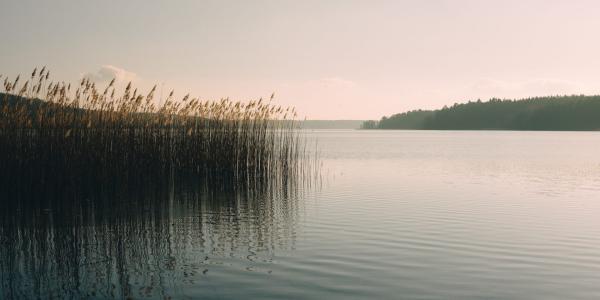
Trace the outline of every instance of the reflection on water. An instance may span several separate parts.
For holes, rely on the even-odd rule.
[[[169,182],[148,182],[148,178],[128,182],[120,179],[108,184],[82,183],[70,186],[59,183],[23,187],[3,186],[0,206],[0,298],[98,298],[291,299],[600,299],[600,144],[599,132],[451,132],[417,131],[318,131],[304,133],[310,140],[318,139],[322,161],[323,186],[317,189],[285,181],[270,187],[259,182],[238,185],[223,181],[209,182],[179,178]]]
[[[251,270],[254,262],[268,262],[275,250],[293,249],[298,206],[296,189],[289,186],[275,188],[262,186],[228,188],[232,185],[221,182],[198,184],[172,182],[165,184],[128,185],[117,182],[98,188],[54,188],[45,192],[21,190],[19,194],[13,193],[1,201],[0,247],[0,265],[1,299],[39,298],[79,298],[83,297],[112,298],[151,296],[160,298],[181,296],[181,287],[188,285],[210,285],[205,276],[214,266],[244,269],[269,273],[269,268]]]

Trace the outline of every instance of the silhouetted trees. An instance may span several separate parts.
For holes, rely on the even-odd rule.
[[[423,110],[415,110],[407,112],[393,115],[388,118],[384,117],[379,122],[377,128],[382,129],[423,129],[425,120],[433,115],[434,113],[433,111]]]
[[[506,100],[493,98],[486,102],[481,101],[458,104],[433,111],[427,111],[419,110],[393,115],[388,118],[384,117],[379,121],[375,129],[420,129],[443,130],[484,130],[488,129],[517,130],[600,130],[600,96],[571,95],[572,96],[564,96],[537,97],[518,100]]]
[[[363,129],[377,129],[379,125],[379,122],[374,120],[367,120],[369,121],[365,121],[362,123],[360,128]]]

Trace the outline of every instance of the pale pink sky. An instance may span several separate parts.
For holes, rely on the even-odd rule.
[[[554,1],[550,0],[490,1],[353,1],[349,0],[271,1],[78,1],[20,1],[2,1],[0,12],[0,35],[2,39],[0,51],[0,74],[13,75],[30,71],[35,66],[48,64],[57,79],[74,80],[86,75],[101,83],[114,77],[122,81],[132,80],[141,87],[148,88],[155,83],[182,96],[188,92],[204,99],[226,97],[243,100],[268,96],[274,91],[280,103],[293,106],[310,119],[378,119],[382,116],[417,108],[433,108],[477,98],[510,97],[577,93],[600,94],[600,1]]]

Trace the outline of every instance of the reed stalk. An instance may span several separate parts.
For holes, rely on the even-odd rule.
[[[245,103],[224,98],[217,101],[204,101],[187,95],[177,102],[172,91],[166,99],[155,99],[156,86],[144,95],[129,83],[121,92],[116,88],[114,80],[101,89],[88,79],[83,79],[76,85],[51,80],[49,71],[45,68],[33,70],[30,79],[24,80],[19,75],[14,81],[3,76],[4,94],[0,99],[0,175],[3,183],[30,180],[36,182],[59,178],[73,183],[83,178],[141,180],[145,177],[161,179],[174,172],[210,177],[228,178],[235,182],[282,182],[300,175],[306,152],[297,129],[296,114],[293,108],[284,108],[272,104],[273,96],[267,101],[261,99]]]

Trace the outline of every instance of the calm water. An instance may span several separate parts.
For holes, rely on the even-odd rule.
[[[61,205],[59,201],[36,201],[35,207],[5,206],[0,229],[0,298],[110,298],[303,299],[600,299],[600,132],[544,132],[323,131],[305,132],[311,140],[317,139],[323,164],[321,182],[309,188],[268,191],[230,191],[225,187],[193,190],[175,185],[167,191],[130,192],[103,198],[85,197],[76,203]]]

